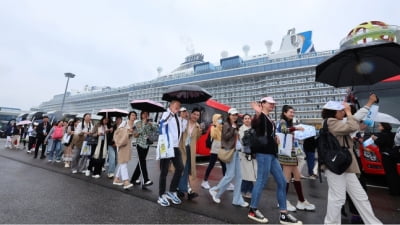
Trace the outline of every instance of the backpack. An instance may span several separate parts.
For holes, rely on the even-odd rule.
[[[205,144],[207,148],[211,149],[213,141],[212,137],[211,136],[211,128],[208,133],[208,135],[206,139],[206,143]]]
[[[64,135],[64,131],[63,127],[57,127],[59,126],[55,127],[54,131],[52,135],[52,139],[62,139],[63,135]]]
[[[257,143],[257,140],[256,133],[255,129],[251,128],[246,130],[245,129],[243,136],[241,140],[242,140],[243,152],[249,154],[251,154],[251,149],[252,147],[256,147]]]
[[[324,165],[331,171],[336,174],[340,175],[350,166],[352,161],[352,157],[348,148],[349,146],[345,135],[344,139],[347,146],[341,146],[339,142],[335,136],[328,130],[327,120],[325,120],[323,126],[319,132],[319,136],[317,139],[317,145],[319,173],[320,180],[322,183],[321,176],[321,171],[320,166]]]

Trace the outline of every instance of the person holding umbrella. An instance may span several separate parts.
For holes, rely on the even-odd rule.
[[[139,178],[142,172],[143,175],[144,183],[145,186],[149,186],[153,184],[153,181],[150,180],[148,174],[146,162],[146,159],[151,143],[148,138],[151,133],[156,132],[158,128],[157,125],[149,121],[149,112],[145,111],[141,111],[140,116],[141,119],[135,123],[136,129],[135,138],[136,136],[136,146],[138,154],[139,161],[133,174],[131,178],[131,183],[136,184],[134,185],[139,185],[141,182]]]
[[[161,169],[159,181],[159,197],[157,201],[161,206],[169,206],[170,204],[169,200],[171,200],[173,204],[181,204],[181,201],[177,195],[177,190],[180,178],[182,174],[183,169],[183,165],[181,153],[179,149],[179,142],[181,138],[183,132],[181,130],[181,124],[178,118],[178,112],[181,106],[180,101],[176,100],[172,100],[167,111],[162,114],[161,120],[162,126],[168,126],[167,133],[170,143],[174,149],[174,158],[166,158],[160,159],[160,169]],[[166,179],[168,172],[169,167],[171,162],[175,168],[175,172],[171,181],[169,190],[170,191],[166,192]]]

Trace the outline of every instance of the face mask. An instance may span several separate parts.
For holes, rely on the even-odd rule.
[[[222,124],[223,120],[222,119],[218,119],[217,122],[220,124]]]

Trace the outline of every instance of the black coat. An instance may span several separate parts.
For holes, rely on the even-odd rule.
[[[273,123],[267,117],[263,112],[259,116],[255,115],[251,123],[252,128],[256,131],[256,134],[257,138],[261,138],[266,139],[266,144],[262,144],[251,148],[252,152],[255,153],[271,154],[275,155],[279,152],[278,151],[277,145],[275,141],[275,129],[276,129]],[[259,141],[260,144],[264,141]]]
[[[50,131],[51,129],[51,125],[48,121],[47,124],[47,125],[48,126],[44,127],[44,123],[43,122],[39,124],[36,130],[37,132],[37,138],[45,138]],[[46,130],[46,135],[42,132],[45,130]]]

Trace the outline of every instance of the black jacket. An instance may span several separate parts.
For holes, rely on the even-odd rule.
[[[253,153],[257,153],[270,154],[276,155],[278,153],[278,149],[277,145],[275,141],[275,126],[267,116],[263,113],[262,112],[259,116],[255,115],[251,123],[253,129],[255,129],[257,138],[264,139],[266,139],[266,144],[264,145],[259,145],[251,149]]]
[[[44,127],[44,123],[43,122],[39,124],[36,130],[37,132],[37,138],[45,138],[48,133],[49,133],[51,128],[51,124],[48,122],[47,121],[47,125],[48,126]],[[43,131],[45,130],[46,131],[46,135],[44,135]]]

